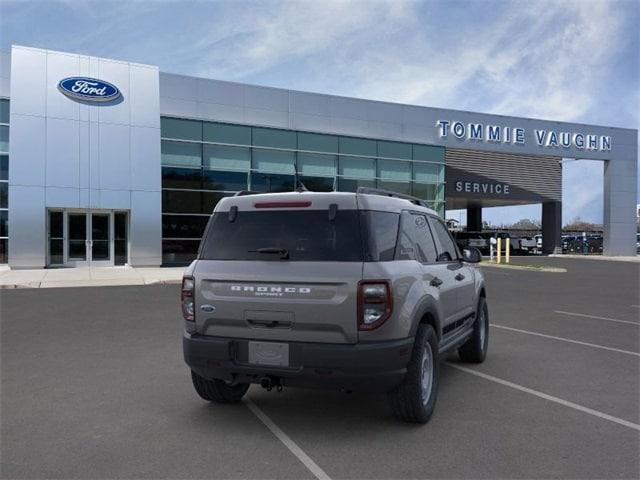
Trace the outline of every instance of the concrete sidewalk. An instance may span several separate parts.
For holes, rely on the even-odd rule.
[[[185,267],[163,268],[136,268],[124,266],[120,267],[100,267],[45,269],[16,270],[6,269],[0,270],[0,288],[43,288],[99,286],[137,285],[180,283]]]

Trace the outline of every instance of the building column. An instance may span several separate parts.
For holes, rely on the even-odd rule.
[[[561,239],[562,225],[562,203],[558,201],[551,201],[542,203],[542,250],[544,254],[562,253]]]
[[[482,207],[479,205],[468,205],[467,208],[467,231],[482,231]]]
[[[604,206],[603,219],[604,234],[603,239],[603,255],[620,256],[636,256],[636,214],[637,192],[637,144],[633,144],[632,153],[628,158],[618,158],[605,162],[604,169],[604,195],[603,202]]]

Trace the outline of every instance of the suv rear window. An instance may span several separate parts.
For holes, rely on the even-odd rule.
[[[237,260],[310,261],[363,261],[362,246],[357,210],[338,210],[334,219],[330,221],[328,210],[238,211],[234,221],[230,221],[229,212],[215,213],[203,238],[200,258],[206,260]]]

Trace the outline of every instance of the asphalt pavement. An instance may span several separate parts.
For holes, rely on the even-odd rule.
[[[479,478],[638,478],[640,474],[640,310],[639,287],[640,264],[553,258],[515,258],[514,263],[533,262],[566,267],[566,274],[485,268],[491,324],[489,354],[484,365],[461,364],[453,354],[442,366],[440,397],[432,421],[423,427],[396,422],[384,396],[286,388],[281,394],[252,386],[247,395],[253,405],[222,406],[205,403],[194,393],[181,350],[181,325],[177,285],[114,287],[0,290],[1,404],[0,416],[1,478]]]

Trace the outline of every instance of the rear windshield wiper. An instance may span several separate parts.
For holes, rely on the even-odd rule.
[[[249,250],[250,253],[274,254],[280,255],[280,259],[288,259],[290,258],[288,250],[283,248],[271,247],[267,247],[265,248],[259,248],[255,250]]]

